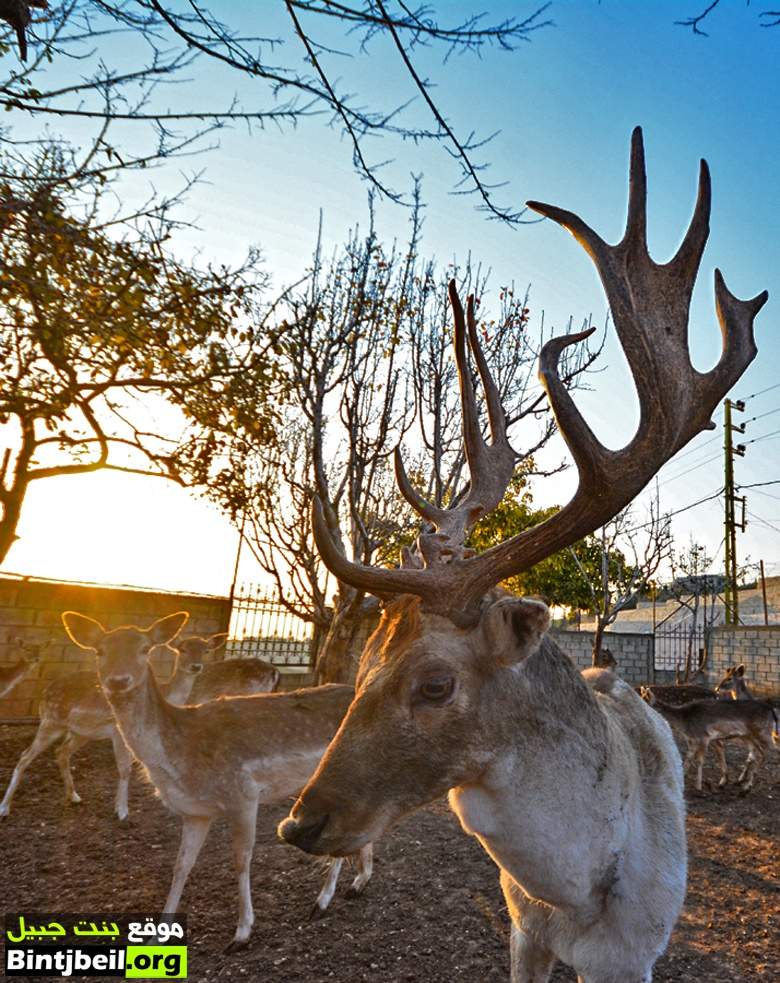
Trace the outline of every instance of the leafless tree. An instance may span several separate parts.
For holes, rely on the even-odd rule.
[[[670,554],[671,580],[667,593],[690,615],[686,620],[687,638],[684,664],[675,666],[676,683],[685,683],[706,667],[707,651],[706,644],[698,649],[694,659],[694,647],[701,626],[706,637],[708,632],[716,623],[720,615],[718,603],[722,598],[725,581],[724,576],[710,573],[713,557],[708,554],[706,547],[692,539],[684,550],[672,550]]]
[[[459,420],[457,375],[446,341],[450,315],[445,297],[452,268],[441,272],[419,257],[420,211],[413,210],[408,243],[383,248],[371,222],[367,235],[353,234],[343,250],[326,263],[318,250],[307,277],[285,294],[286,315],[278,327],[276,345],[285,377],[291,378],[291,402],[281,410],[285,423],[276,449],[258,448],[242,440],[233,445],[229,488],[212,488],[212,493],[245,527],[245,542],[275,584],[283,604],[326,634],[318,666],[320,679],[334,681],[348,678],[361,630],[377,599],[337,581],[330,588],[312,540],[309,513],[312,494],[320,497],[334,541],[350,560],[396,564],[400,545],[413,543],[420,523],[396,488],[391,461],[392,448],[401,442],[414,453],[426,444],[436,447],[436,477],[431,479],[434,502],[458,500],[468,488]],[[479,319],[487,353],[515,431],[526,443],[512,453],[519,461],[545,444],[555,429],[534,373],[539,349],[548,335],[544,323],[532,328],[526,292],[516,299],[511,288],[502,289],[496,319]],[[584,373],[599,353],[584,346],[582,352],[566,360],[565,386],[583,385]],[[467,263],[455,272],[461,284],[485,293],[487,276]],[[480,409],[479,426],[487,426]]]
[[[601,545],[600,580],[596,583],[589,577],[573,546],[570,551],[590,590],[596,621],[592,650],[592,665],[602,666],[604,634],[622,612],[637,599],[662,565],[671,555],[672,543],[670,517],[661,513],[657,489],[648,507],[648,519],[643,523],[637,523],[635,511],[631,505],[620,512],[593,536]]]
[[[158,0],[71,0],[54,4],[30,22],[32,2],[2,0],[0,16],[17,35],[23,55],[29,37],[33,56],[20,68],[10,69],[0,87],[0,106],[45,119],[110,121],[133,127],[152,124],[162,142],[178,139],[192,128],[240,122],[253,128],[293,125],[313,116],[344,134],[357,172],[382,194],[398,202],[403,198],[380,168],[388,161],[373,159],[368,147],[375,136],[440,145],[454,161],[456,191],[473,195],[490,216],[513,224],[524,222],[523,213],[496,201],[499,185],[487,179],[484,149],[492,136],[458,131],[418,60],[432,48],[445,56],[483,53],[490,48],[512,53],[550,23],[545,3],[525,14],[488,22],[482,14],[469,14],[448,24],[441,20],[434,5],[372,0],[362,5],[324,0],[281,0],[256,6],[249,16],[220,4],[220,11],[198,4],[175,4]],[[357,75],[362,65],[370,70],[372,51],[385,39],[395,54],[398,73],[410,96],[402,104],[379,105]],[[236,97],[193,106],[186,86],[170,84],[185,81],[201,67],[222,72],[243,91],[246,104]],[[119,36],[132,67],[111,65],[111,54]],[[357,66],[355,81],[341,82],[344,66]],[[56,82],[45,70],[56,61]],[[346,87],[355,84],[358,96]]]

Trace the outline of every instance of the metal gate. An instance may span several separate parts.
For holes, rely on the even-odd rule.
[[[689,653],[691,671],[695,671],[706,654],[707,638],[704,628],[700,625],[681,624],[673,626],[666,625],[657,629],[654,636],[654,669],[662,671],[684,670]]]
[[[314,626],[298,617],[275,597],[268,594],[265,588],[254,584],[240,585],[234,592],[231,611],[227,658],[260,658],[278,665],[310,667],[313,663],[318,642]]]

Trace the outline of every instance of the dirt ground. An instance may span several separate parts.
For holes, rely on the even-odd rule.
[[[378,845],[374,876],[362,898],[345,898],[350,876],[346,870],[327,916],[318,922],[307,919],[324,874],[320,864],[296,850],[276,843],[274,829],[288,807],[260,810],[253,870],[253,891],[256,919],[250,947],[239,955],[222,955],[236,925],[237,899],[228,838],[224,827],[215,827],[184,893],[189,913],[189,980],[249,980],[261,983],[402,983],[409,980],[424,983],[505,983],[509,980],[508,923],[495,866],[476,842],[464,834],[444,803],[437,803],[408,818]],[[115,773],[109,744],[91,744],[75,758],[76,784],[85,803],[65,806],[59,776],[51,752],[36,760],[18,793],[10,817],[0,821],[0,911],[161,911],[179,836],[179,825],[135,774],[131,787],[131,822],[120,825],[112,814]],[[701,981],[727,983],[780,981],[780,753],[775,753],[752,794],[744,797],[734,788],[689,799],[690,880],[686,908],[666,954],[657,964],[655,981]],[[0,786],[4,789],[18,755],[31,738],[34,729],[27,726],[0,726]],[[552,979],[558,983],[576,979],[570,971],[559,966]],[[737,748],[729,754],[734,762],[745,753]]]

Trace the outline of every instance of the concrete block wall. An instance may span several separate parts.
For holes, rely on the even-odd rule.
[[[620,632],[608,634],[605,644],[611,651],[618,664],[619,675],[632,685],[653,681],[653,664],[654,644],[653,635]],[[552,630],[551,636],[560,647],[574,662],[581,669],[590,667],[594,633],[586,631],[570,631]]]
[[[757,626],[749,625],[736,627],[717,627],[710,633],[708,664],[708,682],[715,686],[729,666],[741,663],[746,665],[745,677],[751,692],[761,695],[780,696],[780,626]]]
[[[94,666],[94,656],[72,644],[65,633],[60,616],[63,611],[74,610],[93,617],[108,629],[134,624],[145,627],[158,618],[182,610],[190,612],[190,619],[184,630],[186,634],[208,635],[228,630],[230,611],[228,598],[166,593],[126,588],[112,588],[0,576],[0,664],[14,663],[19,659],[17,639],[27,644],[40,646],[40,661],[38,666],[0,702],[0,721],[19,720],[37,717],[39,699],[43,689],[51,679]],[[154,667],[164,677],[170,673],[171,659],[163,655],[155,658]]]

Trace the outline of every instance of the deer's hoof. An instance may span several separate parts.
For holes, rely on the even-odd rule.
[[[345,898],[352,899],[358,898],[363,894],[364,887],[356,887],[352,884],[347,890],[345,894]]]
[[[327,909],[321,908],[319,904],[315,903],[310,911],[308,920],[311,922],[319,920],[325,917]]]
[[[227,955],[239,952],[247,948],[249,943],[249,939],[234,939],[224,948],[223,952]]]

